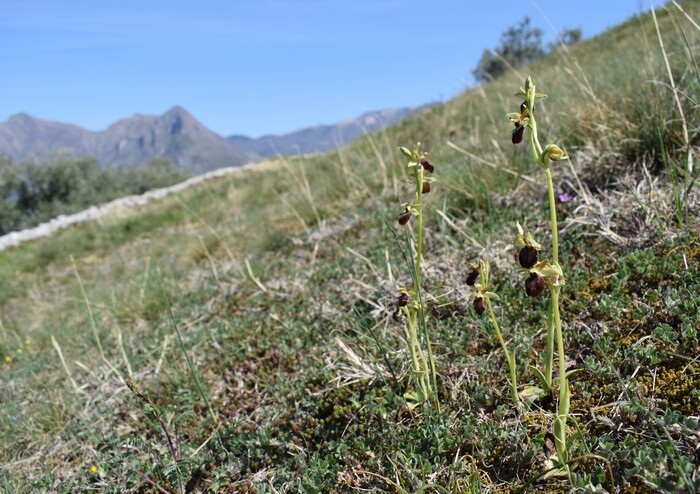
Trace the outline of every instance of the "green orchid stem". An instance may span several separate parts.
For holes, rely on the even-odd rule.
[[[405,310],[408,321],[408,332],[407,337],[409,344],[416,389],[420,394],[421,401],[432,399],[439,410],[439,405],[434,391],[436,387],[436,373],[431,344],[427,330],[423,324],[424,341],[427,348],[428,360],[422,349],[418,335],[419,321],[424,321],[423,303],[420,292],[421,282],[421,270],[423,235],[423,222],[422,199],[424,179],[424,169],[418,165],[414,170],[416,189],[415,215],[417,232],[416,237],[412,300],[410,308]]]
[[[548,342],[549,372],[552,372],[553,346],[553,341],[549,341],[553,331],[556,335],[557,349],[559,364],[559,387],[558,414],[557,421],[561,423],[555,429],[555,442],[559,457],[563,462],[568,456],[566,441],[566,421],[569,410],[568,385],[566,375],[566,368],[564,344],[559,305],[560,286],[551,285],[550,291],[551,295],[551,309],[550,326],[548,330]],[[559,266],[558,229],[553,181],[550,167],[545,167],[545,173],[547,178],[551,220],[553,265]]]
[[[559,394],[560,398],[558,408],[558,414],[563,415],[568,414],[568,404],[563,398],[566,391],[567,383],[566,377],[565,358],[563,335],[561,324],[559,308],[559,302],[560,286],[551,286],[551,291],[554,325],[556,332],[558,359],[559,357]]]
[[[531,130],[530,136],[531,142],[531,151],[532,151],[534,160],[543,166],[547,166],[542,160],[542,155],[543,149],[539,141],[537,125],[532,109],[534,108],[535,96],[535,88],[533,84],[531,95],[528,99],[528,109],[529,123]]]
[[[552,235],[552,242],[553,264],[558,266],[559,264],[558,228],[557,224],[556,203],[553,182],[550,168],[546,165],[545,172],[547,179],[550,210],[550,216]]]
[[[551,391],[553,374],[554,332],[555,323],[554,318],[554,313],[559,314],[558,301],[554,302],[556,297],[552,296],[549,312],[545,359],[545,376],[548,387]],[[545,171],[548,187],[548,194],[550,209],[550,217],[552,236],[552,255],[554,264],[559,265],[558,227],[557,225],[556,204],[551,169],[546,165]]]
[[[512,398],[517,409],[521,412],[521,404],[517,388],[517,383],[516,364],[515,353],[511,354],[508,350],[498,324],[489,298],[486,298],[486,301],[490,316],[498,338],[507,360],[509,368],[510,378],[510,383]]]
[[[414,291],[414,295],[418,298],[421,282],[421,268],[422,254],[423,226],[422,203],[423,172],[421,167],[420,171],[416,166],[415,176],[416,186],[416,208],[418,212],[416,219],[417,225],[417,234],[416,257],[415,268]]]
[[[568,458],[568,454],[566,440],[566,422],[569,411],[569,392],[566,373],[566,366],[563,335],[561,324],[559,308],[559,301],[560,287],[552,285],[550,289],[552,299],[553,317],[554,325],[556,332],[558,358],[559,360],[559,395],[557,413],[557,425],[554,430],[555,436],[555,443],[559,458],[564,463]]]
[[[423,171],[421,167],[415,167],[416,196],[416,208],[418,212],[416,219],[417,228],[416,256],[414,265],[415,269],[413,297],[414,301],[413,317],[413,332],[414,340],[420,359],[421,368],[419,372],[425,399],[429,398],[432,394],[428,380],[428,367],[423,353],[419,344],[417,327],[418,317],[421,313],[422,302],[420,294],[423,233],[422,195],[423,179]]]
[[[566,440],[566,422],[569,411],[569,390],[567,381],[564,345],[559,304],[559,298],[561,286],[550,283],[551,302],[548,317],[548,327],[546,347],[545,377],[548,388],[552,388],[554,346],[554,339],[556,335],[556,341],[559,364],[559,395],[557,411],[554,427],[555,442],[559,459],[564,464],[568,459],[568,454]],[[537,125],[533,110],[536,97],[535,86],[529,77],[530,87],[526,94],[529,120],[531,152],[536,162],[544,169],[547,181],[552,239],[552,264],[559,268],[559,248],[555,193],[550,166],[539,141]]]
[[[413,375],[414,375],[416,390],[417,388],[424,397],[427,392],[424,381],[421,377],[422,374],[418,356],[420,350],[417,344],[416,317],[417,311],[405,309],[408,322],[407,341],[408,342],[411,359]]]
[[[558,263],[558,240],[557,225],[553,183],[551,175],[551,171],[547,165],[545,159],[542,155],[542,147],[539,141],[537,127],[537,123],[531,110],[528,110],[530,133],[530,147],[534,160],[545,170],[548,186],[548,194],[550,206],[550,220],[552,225],[553,239],[553,260]],[[545,376],[547,391],[551,391],[553,379],[554,330],[553,317],[553,304],[550,304],[548,319],[548,327],[546,344],[545,363]],[[529,108],[534,108],[534,87],[533,85],[532,96],[528,102]]]
[[[553,372],[553,363],[554,341],[554,334],[553,305],[550,301],[550,306],[548,312],[548,326],[546,343],[545,364],[545,381],[547,391],[551,392],[552,388]]]
[[[417,237],[414,292],[416,296],[418,304],[421,318],[424,322],[423,304],[420,296],[421,276],[422,247],[423,241],[423,219],[422,200],[424,181],[424,170],[422,167],[416,170],[416,200],[417,208],[419,213],[417,219]],[[433,390],[437,389],[436,372],[435,365],[430,338],[427,329],[423,326],[424,332],[425,344],[427,348],[429,367],[429,374],[423,353],[420,354],[423,360],[425,376],[428,381],[429,396],[434,398],[435,405],[439,410],[439,404],[436,396],[433,396]]]

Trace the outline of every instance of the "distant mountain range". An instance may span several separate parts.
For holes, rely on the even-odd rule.
[[[320,125],[281,135],[268,135],[256,139],[238,135],[225,138],[208,129],[183,108],[176,106],[160,116],[136,115],[116,122],[104,131],[92,132],[74,125],[43,120],[23,113],[14,115],[6,122],[0,124],[0,154],[9,155],[15,162],[44,160],[59,153],[66,153],[73,156],[95,156],[103,165],[124,164],[145,165],[154,158],[167,158],[177,166],[193,173],[199,173],[226,166],[235,166],[279,155],[316,153],[329,151],[347,144],[367,132],[377,131],[429,106],[398,109],[389,109],[366,113],[355,119],[343,121],[333,125]]]

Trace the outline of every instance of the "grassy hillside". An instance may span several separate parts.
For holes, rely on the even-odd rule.
[[[0,253],[0,400],[0,492],[451,492],[697,492],[700,488],[700,327],[700,229],[696,165],[689,175],[687,157],[698,153],[700,121],[699,2],[689,1],[657,12],[666,58],[662,52],[653,20],[649,14],[454,99],[330,155],[275,161],[195,188],[179,196]],[[555,413],[556,393],[516,411],[510,396],[507,363],[488,317],[476,315],[465,277],[476,258],[489,258],[496,314],[507,345],[516,356],[519,391],[536,382],[544,351],[548,301],[526,297],[513,245],[518,220],[549,250],[547,186],[525,143],[513,147],[507,113],[517,111],[522,100],[512,96],[528,74],[551,96],[536,108],[541,139],[561,143],[572,158],[553,167],[555,190],[572,198],[558,205],[561,259],[567,278],[561,297],[567,368],[580,370],[570,376],[571,406],[566,435],[571,438],[570,475],[545,478],[547,439]],[[400,288],[411,284],[410,250],[397,219],[413,188],[405,179],[405,158],[396,149],[417,142],[429,151],[437,179],[425,201],[422,297],[436,366],[438,405],[410,406],[403,395],[413,387],[403,319],[395,316]]]

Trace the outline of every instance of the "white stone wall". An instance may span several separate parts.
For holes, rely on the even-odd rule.
[[[91,207],[81,212],[69,215],[61,215],[47,222],[34,227],[17,232],[12,232],[0,237],[0,251],[16,246],[26,241],[48,236],[55,232],[73,225],[96,220],[104,216],[118,211],[125,208],[134,208],[165,197],[170,194],[182,191],[192,186],[210,179],[222,177],[259,164],[252,163],[241,166],[221,168],[207,173],[190,178],[183,182],[164,188],[151,190],[143,194],[123,197],[102,205]]]

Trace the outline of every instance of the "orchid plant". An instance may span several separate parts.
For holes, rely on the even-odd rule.
[[[544,371],[534,368],[540,380],[541,388],[533,387],[526,389],[524,394],[534,398],[541,395],[553,393],[554,342],[558,355],[558,405],[553,427],[553,431],[558,467],[566,473],[569,457],[566,436],[566,426],[570,403],[570,390],[567,379],[570,372],[566,371],[564,343],[560,310],[560,292],[566,281],[559,259],[559,243],[555,193],[552,176],[552,165],[569,158],[560,147],[551,143],[543,147],[539,139],[537,121],[535,117],[536,102],[548,96],[537,90],[533,80],[528,75],[524,85],[516,94],[522,101],[519,112],[507,114],[515,128],[512,132],[512,144],[519,144],[524,138],[525,128],[529,129],[529,145],[533,158],[543,171],[546,178],[549,202],[552,245],[551,259],[540,260],[539,255],[543,247],[537,242],[517,224],[518,231],[514,246],[519,249],[518,259],[521,266],[528,275],[525,285],[527,296],[538,297],[548,286],[550,295]]]
[[[406,315],[406,338],[411,359],[411,372],[414,383],[414,389],[405,395],[410,406],[416,406],[427,401],[432,401],[437,405],[435,361],[433,357],[429,335],[425,322],[425,306],[421,291],[421,266],[423,251],[423,196],[431,191],[431,184],[436,180],[432,175],[435,169],[428,159],[428,152],[423,152],[419,141],[412,150],[404,147],[398,149],[408,160],[406,167],[408,179],[414,185],[415,197],[413,201],[402,204],[402,211],[398,218],[399,224],[407,227],[407,238],[412,251],[412,286],[401,290],[398,301],[398,311]],[[415,241],[409,233],[415,217]],[[422,338],[419,337],[422,329]]]
[[[471,271],[467,274],[466,284],[473,287],[473,307],[477,314],[480,316],[488,309],[492,324],[498,340],[502,348],[507,360],[509,370],[511,394],[516,409],[521,410],[521,403],[518,391],[515,350],[511,353],[507,347],[490,300],[500,300],[497,294],[491,291],[493,287],[489,280],[490,272],[490,268],[488,260],[478,260],[476,263],[471,265]]]

